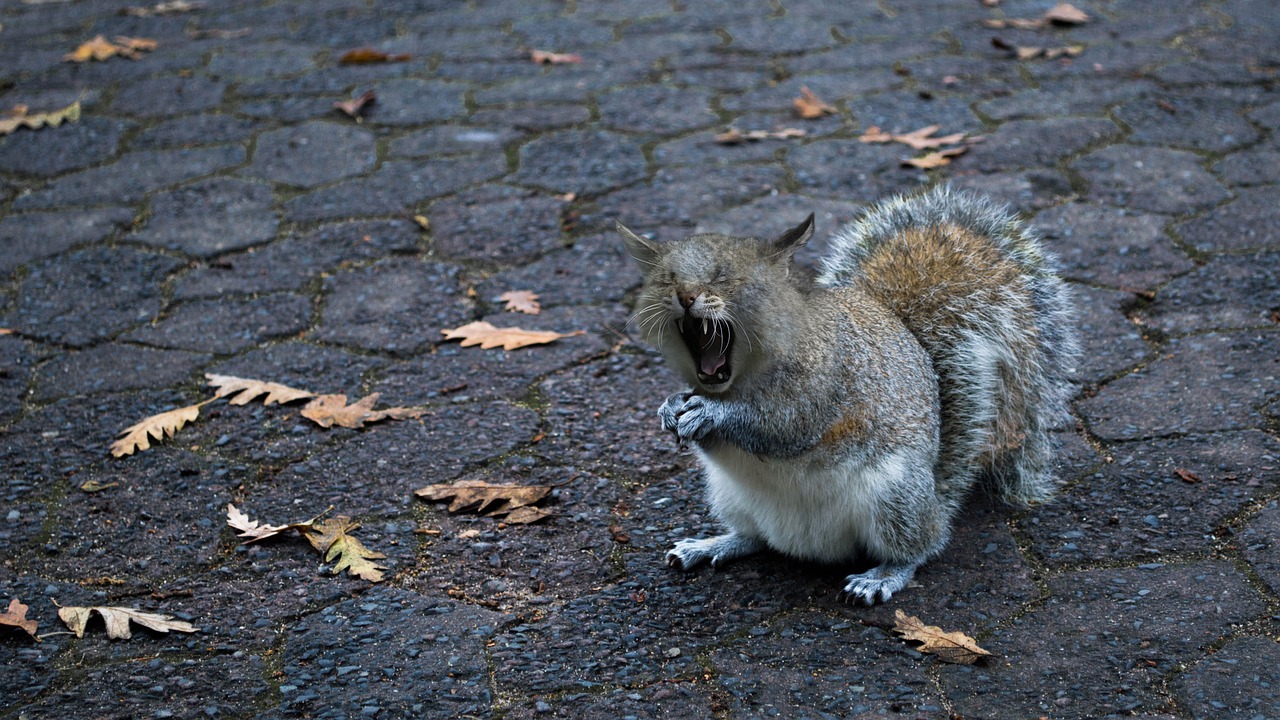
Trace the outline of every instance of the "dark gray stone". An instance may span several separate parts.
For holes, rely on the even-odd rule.
[[[362,173],[373,167],[375,161],[374,138],[368,131],[332,122],[311,122],[296,126],[265,133],[259,136],[252,165],[246,172],[271,181],[308,188]]]
[[[594,195],[638,181],[647,176],[646,165],[639,143],[622,135],[600,131],[565,131],[541,136],[522,147],[520,151],[520,169],[512,177],[512,181],[543,187],[559,192],[573,192],[579,195]]]
[[[522,105],[504,109],[492,108],[479,110],[469,117],[472,123],[508,128],[520,132],[536,132],[561,129],[587,124],[591,119],[591,113],[585,105],[565,104],[555,105]]]
[[[377,95],[376,101],[367,107],[364,115],[369,122],[388,125],[414,125],[460,117],[466,113],[463,97],[466,86],[414,79],[397,79],[378,82],[373,89]]]
[[[1044,238],[1046,246],[1059,256],[1064,276],[1131,290],[1149,289],[1193,268],[1195,264],[1163,233],[1167,217],[1083,203],[1072,203],[1042,212],[1034,219],[1033,226]]]
[[[1140,326],[1125,314],[1139,300],[1133,293],[1092,288],[1084,285],[1072,285],[1072,290],[1077,311],[1076,323],[1083,351],[1076,365],[1075,377],[1082,382],[1095,384],[1138,368],[1154,354],[1154,349],[1144,341]]]
[[[0,335],[0,422],[6,422],[21,411],[23,402],[27,394],[28,385],[39,357],[31,345],[16,337]]]
[[[601,93],[597,98],[602,124],[609,128],[634,132],[669,135],[709,126],[718,122],[719,118],[711,109],[711,94],[703,90],[682,89],[666,86],[654,86]]]
[[[1119,137],[1120,129],[1111,121],[1088,118],[1063,118],[1038,120],[1014,120],[1001,125],[995,132],[984,134],[984,141],[975,145],[966,153],[952,161],[957,171],[975,169],[985,173],[1018,168],[1036,168],[1055,165],[1059,162],[1108,139]]]
[[[891,195],[906,193],[921,188],[926,179],[924,172],[901,166],[901,160],[914,154],[908,148],[886,144],[867,144],[855,139],[818,141],[792,150],[787,155],[787,163],[793,169],[796,183],[807,192],[824,195],[843,200],[872,203]]]
[[[1280,646],[1272,638],[1251,636],[1233,640],[1195,667],[1179,675],[1175,683],[1175,691],[1183,703],[1189,706],[1195,717],[1241,720],[1280,717]]]
[[[122,135],[132,127],[132,123],[93,116],[83,117],[79,121],[66,123],[55,129],[36,131],[22,129],[0,138],[0,171],[44,177],[52,176],[99,163],[115,155]]]
[[[471,318],[457,276],[458,268],[441,263],[396,259],[381,262],[367,267],[342,271],[325,280],[327,294],[319,327],[313,335],[316,339],[372,350],[396,353],[411,353],[442,339],[441,331],[469,322]]]
[[[74,205],[86,205],[137,202],[147,192],[212,173],[245,162],[244,147],[233,145],[204,148],[132,152],[125,155],[117,162],[61,177],[46,188],[17,198],[14,203],[15,209],[30,209]]]
[[[1280,588],[1280,554],[1276,553],[1280,546],[1280,507],[1274,499],[1264,506],[1261,512],[1251,519],[1240,533],[1235,545],[1242,550],[1252,569],[1263,579],[1273,592]],[[1245,481],[1250,487],[1261,487],[1263,483],[1262,479],[1254,477]],[[1269,462],[1274,461],[1274,456],[1261,458]]]
[[[431,222],[432,247],[435,252],[449,259],[483,261],[490,266],[530,261],[549,251],[562,246],[560,241],[562,217],[569,204],[563,200],[503,186],[486,186],[433,204],[427,214]]]
[[[208,257],[264,243],[274,238],[278,221],[271,208],[273,201],[270,186],[228,178],[214,178],[158,194],[152,199],[151,214],[143,228],[130,238],[149,245],[176,250],[199,257]]]
[[[128,208],[106,208],[98,210],[72,211],[53,213],[34,213],[10,215],[0,221],[0,273],[8,273],[20,266],[35,260],[53,255],[78,245],[97,243],[114,233],[130,226],[135,212]]]
[[[245,140],[262,127],[263,123],[226,114],[210,113],[177,118],[166,120],[141,132],[131,140],[131,147],[138,149],[181,147],[238,142]]]
[[[1127,79],[1113,82],[1099,83],[1093,78],[1065,78],[1044,83],[1039,87],[984,101],[977,104],[977,112],[996,120],[1008,120],[1076,115],[1103,115],[1108,107],[1133,98],[1151,97],[1157,92],[1157,86],[1149,81]]]
[[[312,313],[311,299],[288,293],[243,300],[198,300],[187,302],[168,312],[159,322],[133,331],[125,336],[127,340],[153,346],[226,354],[233,353],[269,340],[299,333],[309,326]]]
[[[301,196],[285,203],[286,216],[299,221],[336,219],[401,214],[426,200],[450,194],[468,186],[499,177],[506,173],[506,161],[502,156],[490,156],[453,158],[418,161],[387,162],[375,173]]]
[[[973,191],[986,196],[996,203],[1004,205],[1014,212],[1025,215],[1053,206],[1073,197],[1075,193],[1067,176],[1057,170],[1031,169],[1030,170],[987,174],[972,174],[955,177],[949,181],[953,187]]]
[[[1208,209],[1228,198],[1230,194],[1200,164],[1198,156],[1182,151],[1124,145],[1114,145],[1092,153],[1072,164],[1089,185],[1089,199],[1116,206],[1169,214],[1182,214]]]
[[[684,166],[661,169],[648,181],[610,194],[600,199],[594,212],[584,212],[583,225],[611,227],[614,220],[619,220],[633,230],[643,230],[661,226],[678,226],[688,231],[702,218],[775,191],[784,181],[784,174],[775,166],[736,165],[707,168]]]
[[[125,344],[107,343],[87,349],[58,355],[42,365],[36,375],[34,398],[41,401],[67,396],[81,396],[97,393],[136,390],[155,390],[186,384],[194,375],[196,369],[211,359],[209,355],[173,350],[161,350]]]
[[[1241,114],[1241,109],[1214,99],[1169,95],[1144,98],[1124,104],[1115,110],[1117,117],[1133,129],[1125,142],[1202,150],[1221,151],[1253,143],[1259,135]]]
[[[1238,186],[1248,186],[1280,183],[1280,150],[1256,150],[1249,152],[1238,153],[1228,156],[1211,167],[1225,182]]]
[[[452,154],[487,153],[501,153],[506,145],[523,136],[523,132],[498,125],[466,126],[445,125],[422,130],[390,141],[389,151],[392,156],[417,157]]]
[[[1238,251],[1254,249],[1280,249],[1280,188],[1269,186],[1241,189],[1234,201],[1214,209],[1202,216],[1178,226],[1177,230],[1184,239],[1201,251]]]
[[[112,104],[113,111],[127,115],[151,117],[209,110],[219,107],[226,87],[223,83],[196,74],[188,77],[174,76],[157,77],[126,84],[119,89]]]
[[[1218,256],[1193,272],[1174,280],[1159,291],[1155,302],[1143,308],[1140,314],[1147,324],[1169,333],[1252,328],[1274,328],[1280,319],[1280,256],[1275,253],[1259,253],[1245,256]]]

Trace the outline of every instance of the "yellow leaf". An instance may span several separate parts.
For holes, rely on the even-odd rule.
[[[530,58],[535,64],[573,64],[580,63],[584,60],[580,55],[574,54],[562,54],[533,49],[529,50]]]
[[[530,291],[520,290],[506,291],[498,296],[498,300],[506,302],[505,310],[535,315],[541,313],[541,308],[538,295]]]
[[[165,436],[172,438],[186,423],[194,421],[199,415],[199,408],[210,401],[206,401],[195,405],[180,408],[149,417],[123,431],[120,438],[111,445],[112,456],[119,457],[132,454],[136,450],[146,450],[150,448],[150,439],[162,440]]]
[[[79,637],[83,637],[86,626],[93,612],[97,612],[104,620],[109,639],[131,639],[130,621],[161,633],[167,633],[171,631],[186,632],[196,632],[197,628],[188,623],[161,614],[144,612],[136,609],[110,606],[93,606],[89,607],[69,606],[59,608],[59,616],[69,628]]]
[[[386,567],[375,564],[371,560],[384,559],[385,555],[370,550],[351,535],[360,525],[346,516],[338,516],[330,520],[319,522],[310,528],[304,530],[303,534],[312,545],[325,556],[325,562],[332,562],[337,559],[334,569],[335,574],[339,574],[345,569],[352,575],[373,582],[381,582],[384,578],[382,571]]]
[[[452,499],[448,508],[449,512],[473,511],[477,513],[484,513],[488,510],[490,515],[502,514],[537,502],[547,496],[552,490],[552,486],[540,485],[529,486],[505,484],[495,484],[472,480],[464,480],[451,484],[441,484],[431,485],[414,491],[415,495],[426,500],[436,502]]]
[[[806,119],[816,119],[836,112],[836,108],[826,103],[819,98],[806,86],[801,86],[801,97],[793,99],[793,105],[799,117]]]
[[[228,402],[233,405],[245,405],[261,395],[266,394],[264,405],[269,406],[277,403],[282,404],[316,396],[312,392],[283,385],[278,383],[214,374],[206,374],[210,386],[216,388],[216,398],[231,396]]]
[[[79,120],[81,113],[81,102],[77,101],[72,104],[60,110],[41,113],[28,114],[26,106],[18,106],[12,116],[0,119],[0,135],[8,135],[20,127],[26,127],[35,130],[45,126],[56,127],[65,122],[74,122]]]
[[[949,164],[951,157],[960,155],[967,151],[968,147],[958,147],[940,150],[930,153],[918,158],[904,159],[901,163],[923,169],[931,169]]]
[[[35,620],[27,619],[26,614],[29,607],[13,596],[6,611],[0,614],[0,625],[4,625],[18,628],[26,632],[39,643],[41,641],[36,632],[38,624]]]
[[[302,415],[325,428],[336,425],[357,430],[366,423],[389,419],[397,420],[418,418],[427,413],[423,408],[396,407],[377,411],[371,409],[381,394],[373,393],[349,405],[345,394],[330,394],[317,396],[301,410]]]
[[[448,340],[461,339],[463,347],[478,345],[483,349],[501,347],[506,350],[512,350],[532,345],[549,343],[559,339],[584,334],[583,330],[565,334],[548,331],[530,331],[515,327],[507,328],[498,328],[485,321],[478,321],[453,329],[442,330]]]
[[[926,625],[916,617],[907,615],[901,610],[896,610],[895,615],[895,626],[892,630],[907,640],[920,642],[924,644],[917,648],[920,652],[932,654],[945,662],[956,664],[972,664],[981,658],[991,656],[990,652],[978,646],[974,639],[958,631],[952,632],[943,631],[940,627]]]

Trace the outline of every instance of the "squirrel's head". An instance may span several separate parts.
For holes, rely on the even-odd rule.
[[[647,341],[662,349],[670,364],[697,389],[714,393],[727,391],[738,375],[750,370],[763,357],[766,332],[778,322],[785,322],[785,309],[779,307],[781,293],[792,288],[791,269],[793,254],[811,238],[815,221],[812,215],[774,240],[700,233],[675,242],[660,243],[638,236],[619,223],[616,227],[632,257],[641,265],[646,280],[633,319]]]

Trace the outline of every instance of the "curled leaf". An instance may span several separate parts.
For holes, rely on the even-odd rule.
[[[142,626],[161,633],[167,633],[171,631],[184,632],[196,632],[197,628],[190,624],[162,614],[145,612],[136,609],[110,606],[70,606],[59,608],[59,616],[64,622],[78,637],[83,637],[88,622],[95,611],[103,618],[109,639],[131,639],[130,621]]]
[[[265,394],[264,405],[283,404],[306,398],[315,397],[314,393],[276,383],[216,374],[205,374],[210,386],[216,389],[216,398],[229,397],[228,402],[232,405],[244,405]]]
[[[926,625],[918,618],[907,615],[898,609],[895,613],[895,624],[893,631],[907,640],[924,643],[916,650],[937,656],[942,661],[955,664],[972,664],[981,658],[993,655],[979,646],[973,638],[957,631],[950,632],[944,631],[939,627]]]
[[[336,425],[347,428],[358,429],[366,423],[389,419],[397,420],[418,418],[426,414],[426,410],[422,408],[395,407],[376,411],[372,409],[380,396],[380,393],[373,393],[349,405],[345,394],[332,394],[316,396],[300,413],[325,429]]]
[[[52,127],[60,126],[63,122],[74,122],[79,120],[81,113],[81,102],[77,101],[59,110],[30,114],[26,106],[17,106],[8,117],[0,118],[0,135],[8,135],[23,126],[34,130],[47,126]]]
[[[368,90],[356,98],[345,101],[334,101],[333,107],[349,116],[358,120],[361,113],[366,105],[370,104],[376,100],[376,93],[372,90]]]
[[[364,47],[348,51],[340,57],[339,63],[344,65],[357,64],[367,64],[397,62],[404,62],[409,60],[413,57],[408,53],[390,54],[368,47]]]
[[[238,537],[247,538],[246,544],[269,538],[289,529],[310,527],[310,522],[305,523],[278,525],[264,525],[257,521],[250,520],[248,516],[229,503],[227,507],[227,524],[234,529],[239,530]]]
[[[451,484],[440,484],[432,485],[413,491],[416,496],[432,502],[450,500],[449,513],[468,511],[498,515],[531,505],[546,497],[553,488],[547,485],[535,485],[531,486],[487,483],[482,481],[464,480]]]
[[[579,55],[575,54],[564,54],[556,53],[534,49],[530,49],[529,53],[531,61],[538,64],[575,64],[583,62],[583,58]]]
[[[503,292],[497,299],[506,303],[505,308],[508,311],[535,315],[541,313],[541,306],[539,302],[539,296],[531,291],[521,290]]]
[[[532,345],[549,343],[559,339],[584,334],[582,330],[565,334],[548,331],[536,331],[526,330],[516,327],[498,328],[487,322],[478,321],[453,329],[448,329],[441,331],[447,339],[461,339],[463,347],[478,345],[483,349],[501,347],[505,350],[512,350]]]
[[[40,639],[36,633],[38,624],[35,620],[27,619],[26,614],[29,608],[14,596],[10,602],[8,608],[0,614],[0,625],[15,627],[24,631],[40,643]]]
[[[150,439],[160,440],[166,437],[172,438],[184,425],[197,419],[200,407],[210,401],[172,410],[149,417],[123,431],[122,436],[111,445],[112,456],[119,457],[132,454],[137,450],[148,450],[150,446]]]
[[[949,148],[929,153],[923,156],[916,158],[903,159],[902,164],[924,169],[931,169],[943,166],[950,163],[950,158],[963,154],[969,149],[966,145],[961,147]]]
[[[816,119],[836,112],[836,108],[828,104],[822,100],[806,86],[801,87],[801,96],[793,100],[793,106],[801,119]]]

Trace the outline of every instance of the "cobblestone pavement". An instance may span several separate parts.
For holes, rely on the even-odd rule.
[[[984,19],[1039,17],[1050,0],[702,1],[216,0],[188,12],[137,17],[119,12],[138,0],[2,0],[0,13],[0,109],[56,110],[80,99],[79,122],[0,137],[0,329],[0,596],[25,601],[44,633],[59,628],[55,605],[126,605],[177,616],[202,628],[197,635],[51,635],[40,643],[0,627],[0,718],[567,717],[1280,718],[1280,367],[1280,6],[1272,0],[1076,1],[1094,19],[1074,27],[991,29]],[[1073,428],[1061,433],[1063,492],[1054,504],[1021,512],[974,500],[948,549],[885,607],[844,606],[835,591],[848,568],[808,566],[768,555],[687,577],[666,568],[661,554],[676,538],[711,533],[693,461],[658,430],[656,408],[678,381],[623,330],[640,276],[607,229],[615,218],[664,240],[702,228],[771,235],[817,211],[820,238],[873,199],[944,181],[989,193],[1023,213],[1061,257],[1079,300],[1085,348]],[[431,407],[425,419],[323,432],[289,407],[211,405],[173,440],[123,460],[106,452],[117,432],[146,416],[207,398],[206,371]],[[240,545],[224,521],[228,501],[267,521],[301,520],[331,506],[364,522],[359,538],[388,557],[387,583],[332,576],[305,542]],[[513,528],[412,499],[413,488],[460,479],[555,483],[552,520]],[[972,667],[941,665],[890,635],[895,609],[974,636],[999,657]],[[902,133],[932,124],[986,138],[948,166],[926,172],[900,165],[910,147],[858,141],[870,125]],[[587,334],[510,354],[441,342],[440,330],[477,319]],[[139,59],[70,64],[62,56],[97,34],[157,40]],[[802,127],[805,137],[726,146],[711,139],[731,126],[744,131]],[[546,309],[539,317],[504,314],[495,296],[509,289],[536,290]],[[1019,60],[998,46],[1084,47],[1077,57]],[[810,122],[791,114],[804,86],[838,111]],[[343,66],[342,53],[366,45],[408,60]],[[332,106],[371,88],[378,96],[358,124]],[[581,54],[581,64],[533,65],[527,48]],[[115,485],[87,494],[86,480]]]

